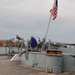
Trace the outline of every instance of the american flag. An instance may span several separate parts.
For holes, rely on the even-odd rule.
[[[53,18],[53,20],[57,17],[57,13],[58,7],[58,0],[55,0],[54,3],[53,7],[50,11]]]

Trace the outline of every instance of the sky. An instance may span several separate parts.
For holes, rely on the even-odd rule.
[[[42,39],[43,38],[45,37],[46,32],[49,20],[50,14],[50,12],[49,12],[53,5],[54,0],[0,0],[0,39],[7,39],[16,38],[16,35],[18,35],[26,40],[30,38],[30,36],[38,37]],[[75,6],[75,0],[58,0],[58,11],[57,18],[55,20],[51,20],[50,25],[47,36],[47,37],[46,41],[47,40],[51,39],[49,40],[59,42],[71,43],[75,43],[75,8],[74,10]]]

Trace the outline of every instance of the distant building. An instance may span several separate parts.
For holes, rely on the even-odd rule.
[[[4,47],[8,46],[7,41],[8,40],[0,40],[0,47]],[[17,47],[18,45],[18,41],[14,41],[12,44],[13,47]],[[25,44],[23,42],[23,47],[25,47]]]
[[[0,40],[0,46],[5,47],[7,43],[6,40]]]

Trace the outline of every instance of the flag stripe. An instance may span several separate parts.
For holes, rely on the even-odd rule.
[[[57,17],[57,13],[58,7],[58,2],[59,1],[55,0],[53,7],[50,11],[53,18],[53,20]]]

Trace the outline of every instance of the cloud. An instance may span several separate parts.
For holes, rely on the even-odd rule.
[[[1,34],[0,39],[2,39],[11,38],[16,36],[17,34],[26,39],[28,39],[31,35],[36,36],[42,38],[43,38],[46,32],[46,31],[48,24],[50,13],[51,12],[49,12],[52,7],[53,3],[53,0],[42,0],[44,1],[40,0],[0,0],[0,36]],[[57,20],[51,21],[51,22],[47,38],[48,39],[46,40],[51,39],[55,41],[68,42],[74,42],[74,40],[75,34],[74,36],[75,28],[75,24],[74,26],[75,22],[74,20],[75,18],[75,9],[74,11],[75,3],[74,5],[75,1],[74,0],[70,1],[71,0],[60,0],[59,3],[58,11],[58,15],[56,19]]]

